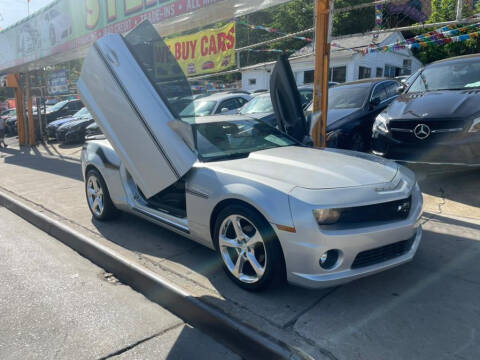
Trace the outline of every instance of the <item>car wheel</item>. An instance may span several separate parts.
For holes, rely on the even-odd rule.
[[[358,133],[356,133],[352,136],[351,145],[351,149],[355,151],[359,151],[360,152],[365,151],[366,147],[366,144],[362,134]]]
[[[268,222],[256,211],[246,206],[240,205],[233,205],[222,210],[216,220],[215,227],[215,244],[222,260],[225,272],[238,286],[250,291],[257,291],[265,289],[274,283],[280,283],[284,278],[285,273],[283,257],[281,247],[276,235]]]
[[[95,169],[92,169],[87,172],[85,186],[87,201],[90,211],[95,219],[103,221],[113,219],[119,215],[119,211],[115,207],[110,197],[105,181],[99,172]]]

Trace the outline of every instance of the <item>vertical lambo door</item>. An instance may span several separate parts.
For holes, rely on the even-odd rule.
[[[191,96],[190,86],[177,62],[153,26],[146,20],[126,36],[116,34],[108,35],[94,43],[85,61],[78,84],[80,95],[85,104],[122,160],[135,182],[147,199],[153,196],[176,182],[190,169],[197,158],[194,150],[192,133],[189,125],[181,121],[175,111],[169,104],[169,100]]]

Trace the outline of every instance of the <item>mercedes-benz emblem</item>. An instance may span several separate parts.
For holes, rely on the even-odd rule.
[[[429,137],[431,133],[431,130],[429,126],[425,124],[418,124],[414,129],[413,131],[415,136],[419,139],[423,140]]]

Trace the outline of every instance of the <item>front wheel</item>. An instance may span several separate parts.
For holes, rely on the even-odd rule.
[[[217,217],[215,225],[215,245],[222,259],[225,272],[238,286],[250,291],[258,291],[266,288],[276,282],[280,282],[284,279],[285,271],[281,247],[276,235],[268,222],[256,211],[246,206],[240,205],[235,205],[225,208]]]
[[[95,219],[102,221],[113,219],[119,215],[119,211],[115,207],[110,197],[105,181],[99,172],[95,169],[92,169],[87,172],[85,186],[87,201],[90,211]]]

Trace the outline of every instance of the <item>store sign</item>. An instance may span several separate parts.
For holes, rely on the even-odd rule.
[[[178,33],[273,6],[290,0],[244,0],[240,3],[235,0],[56,0],[51,4],[22,21],[0,32],[0,48],[2,55],[0,59],[0,72],[32,62],[55,55],[57,62],[62,59],[62,54],[68,55],[73,54],[74,50],[86,48],[96,40],[110,33],[126,33],[142,22],[147,19],[158,27],[162,36],[174,33]],[[203,43],[204,48],[211,52],[212,46],[208,37],[209,44]],[[217,41],[215,46],[223,49],[223,45]],[[226,37],[225,42],[231,45],[231,39]],[[200,38],[197,50],[201,49],[202,43]],[[201,66],[197,71],[203,71]]]
[[[189,35],[165,40],[166,44],[187,76],[192,76],[221,71],[229,68],[235,65],[236,61],[235,53],[236,33],[236,23],[231,23],[221,28],[208,30]],[[157,56],[161,56],[160,52],[162,48],[158,48]]]
[[[58,95],[67,94],[69,89],[68,88],[67,72],[65,70],[62,70],[51,73],[48,77],[47,79],[48,87],[48,94],[51,95]]]

